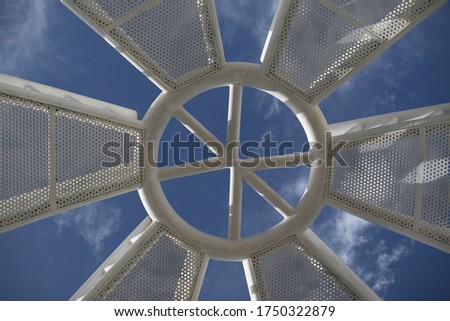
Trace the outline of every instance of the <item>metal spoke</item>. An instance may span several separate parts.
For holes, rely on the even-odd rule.
[[[244,159],[240,160],[240,166],[246,168],[254,170],[261,170],[282,168],[297,167],[302,165],[306,165],[311,164],[314,160],[312,154],[307,152],[297,152],[291,154],[272,156],[257,158]]]
[[[229,219],[228,238],[231,240],[236,240],[240,239],[241,223],[243,185],[242,178],[238,169],[233,166],[230,171],[230,179],[229,202]]]
[[[174,115],[190,132],[194,134],[216,155],[221,156],[219,154],[223,153],[224,149],[223,145],[218,138],[217,138],[204,126],[193,116],[181,106],[176,110]]]
[[[245,174],[244,178],[247,183],[259,194],[268,202],[282,215],[286,218],[292,215],[294,211],[294,209],[277,193],[262,179],[258,175],[250,171]]]
[[[240,134],[241,113],[242,101],[242,95],[243,89],[242,85],[236,84],[232,84],[230,87],[229,98],[228,113],[227,136],[227,141],[226,143],[228,147],[232,144],[236,144],[236,148],[239,146]],[[235,156],[238,157],[238,154]],[[231,156],[234,158],[234,155]]]
[[[178,178],[194,175],[201,174],[206,172],[218,170],[222,169],[226,167],[225,160],[222,158],[211,158],[206,160],[196,161],[168,167],[165,167],[158,170],[158,180],[163,181]]]

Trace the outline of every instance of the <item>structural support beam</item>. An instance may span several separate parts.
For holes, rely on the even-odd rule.
[[[218,138],[215,137],[210,131],[185,109],[181,106],[175,111],[175,117],[192,133],[198,137],[215,155],[220,156],[219,153],[224,152],[225,148]]]
[[[226,168],[225,164],[225,160],[222,158],[211,158],[206,160],[192,162],[158,169],[158,180],[163,181],[178,178],[195,175]]]
[[[331,128],[334,132],[343,134],[332,139],[347,142],[338,153],[347,166],[340,166],[334,158],[330,167],[325,195],[327,203],[364,219],[450,253],[450,214],[449,188],[450,184],[449,163],[450,103],[378,116],[332,125]],[[360,130],[352,130],[357,126]]]
[[[229,201],[229,217],[228,238],[231,240],[239,240],[241,233],[241,226],[242,206],[243,184],[242,178],[238,169],[233,166],[230,170],[230,178]]]
[[[256,174],[252,172],[246,172],[243,174],[246,182],[259,194],[277,210],[280,214],[286,218],[293,214],[294,210],[287,202]]]
[[[297,153],[288,154],[282,155],[270,156],[258,158],[242,159],[240,161],[240,167],[247,168],[253,170],[264,170],[282,168],[297,167],[303,165],[308,165],[315,161],[312,154],[307,152],[299,152]]]
[[[138,189],[143,181],[140,145],[143,139],[143,123],[137,120],[137,113],[132,110],[22,79],[0,74],[0,109],[2,120],[2,133],[0,137],[0,145],[3,165],[0,171],[0,176],[7,182],[0,195],[0,232],[5,231],[81,206],[127,192]],[[121,144],[126,137],[135,144],[129,149],[126,160],[125,153],[120,155],[122,162],[114,163],[103,153],[105,144],[113,142]],[[17,142],[13,147],[10,142]]]

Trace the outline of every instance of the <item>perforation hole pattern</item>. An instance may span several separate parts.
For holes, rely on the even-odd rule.
[[[191,300],[193,293],[204,257],[204,253],[177,237],[167,229],[163,227],[159,227],[151,237],[141,245],[131,259],[127,261],[108,284],[98,293],[96,300],[149,300],[153,301],[174,300]]]
[[[348,142],[339,153],[349,167],[341,167],[334,157],[329,171],[326,196],[332,203],[338,203],[357,215],[361,213],[363,217],[372,216],[409,231],[413,234],[419,234],[438,242],[450,245],[449,217],[450,213],[449,192],[449,124],[443,124],[434,126],[389,132],[377,137],[369,137]],[[425,152],[420,154],[419,144],[424,144]]]
[[[172,90],[177,90],[200,78],[219,70],[221,65],[218,53],[217,43],[218,31],[214,29],[210,17],[210,9],[205,0],[180,0],[153,2],[130,2],[124,1],[106,3],[98,1],[88,1],[89,7],[84,1],[75,3],[100,29],[104,28],[116,44],[122,47],[126,55],[147,73],[158,79]],[[107,20],[117,24],[116,20],[120,18],[125,19],[115,28],[108,30],[109,23],[103,23],[106,14]],[[127,18],[123,18],[126,12]]]
[[[420,224],[419,228],[420,232],[429,237],[446,244],[450,244],[450,126],[448,123],[426,128],[426,156],[423,169],[423,200],[421,206]]]
[[[119,0],[74,0],[74,2],[82,11],[86,12],[90,12],[89,16],[95,20],[95,17],[102,17],[106,18],[110,22],[128,13],[136,8],[148,0],[129,0],[125,1]]]
[[[59,109],[56,113],[56,156],[57,160],[56,169],[56,177],[57,183],[56,194],[58,207],[63,207],[139,184],[142,180],[142,164],[138,164],[142,158],[142,149],[138,148],[135,144],[143,144],[141,131],[134,128],[87,115]],[[103,152],[103,145],[111,142],[120,147],[109,148],[121,157],[121,163],[111,167],[102,166],[103,162],[112,162],[114,158],[106,156]],[[125,156],[124,149],[128,150],[129,156]],[[129,144],[129,148],[126,148],[125,144]]]
[[[417,0],[413,1],[395,0],[367,1],[357,0],[359,1],[349,0],[329,0],[334,4],[362,23],[366,27],[381,37],[387,40],[391,39],[406,27],[421,14],[436,2],[432,0]]]
[[[329,300],[358,300],[357,296],[329,269],[316,257],[296,238],[292,237],[270,248],[251,257],[253,267],[261,300],[298,300],[307,301],[312,300],[316,301]]]
[[[0,184],[1,188],[0,201],[0,228],[40,215],[48,211],[50,207],[49,196],[49,107],[44,105],[27,100],[0,94]]]
[[[124,133],[128,135],[130,144],[143,142],[143,130],[110,121],[16,97],[0,94],[0,152],[1,168],[0,227],[5,227],[40,216],[44,217],[48,213],[78,203],[138,185],[143,182],[142,163],[142,150],[134,145],[129,148],[129,162],[125,163],[123,149],[111,149],[121,157],[122,163],[109,167],[102,167],[102,161],[112,161],[102,151],[103,144],[114,141],[123,146]],[[51,151],[50,126],[52,113],[54,114],[55,134],[55,164],[51,163]],[[51,194],[51,168],[55,168],[54,195]],[[54,205],[50,203],[51,196],[55,199]]]
[[[354,26],[326,7],[315,1],[294,1],[290,8],[282,29],[272,62],[269,67],[268,76],[283,84],[301,97],[310,102],[347,73],[363,59],[380,46],[380,42],[364,31]]]

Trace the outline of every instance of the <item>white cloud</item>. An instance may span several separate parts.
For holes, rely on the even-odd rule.
[[[392,245],[388,245],[384,240],[375,240],[370,231],[376,226],[371,223],[336,209],[331,209],[333,215],[327,220],[322,222],[317,226],[313,227],[316,232],[344,262],[348,264],[370,287],[380,295],[384,296],[392,285],[395,285],[398,277],[398,273],[393,266],[404,257],[412,254],[413,248],[401,242]]]
[[[265,41],[273,18],[274,13],[278,4],[277,0],[266,1],[263,5],[259,5],[260,0],[256,6],[254,1],[242,0],[224,0],[216,2],[218,14],[224,21],[223,25],[221,25],[221,30],[223,41],[228,43],[232,46],[237,38],[237,34],[243,30],[250,30],[257,43],[260,45],[261,49]]]
[[[86,242],[91,248],[94,254],[98,254],[103,249],[104,243],[109,237],[119,229],[120,225],[120,217],[122,214],[122,209],[101,203],[95,203],[65,213],[60,215],[56,216],[54,220],[57,227],[57,232],[60,237],[67,229],[74,229]]]
[[[16,1],[1,1],[0,6],[0,71],[8,73],[19,73],[27,66],[33,64],[37,64],[36,55],[44,49],[46,45],[46,32],[49,18],[47,17],[49,1],[40,0],[18,0]]]
[[[264,117],[265,121],[271,118],[282,110],[283,106],[281,102],[276,98],[266,93],[261,91],[257,91],[255,95],[257,109],[258,111],[263,113]]]
[[[376,291],[383,293],[385,293],[390,285],[395,283],[396,279],[396,272],[392,269],[392,265],[402,259],[402,258],[411,254],[413,250],[403,244],[398,244],[392,248],[389,249],[385,244],[385,242],[381,240],[378,244],[375,252],[376,258],[377,269],[375,274],[373,278],[373,282],[372,288]]]
[[[369,222],[361,219],[357,217],[338,210],[334,210],[334,214],[332,218],[321,225],[317,227],[317,232],[323,239],[336,253],[341,259],[349,265],[353,265],[357,253],[361,250],[361,246],[366,244],[370,241],[367,235],[367,230],[373,225]]]
[[[287,200],[293,202],[298,202],[298,201],[303,194],[306,188],[308,183],[309,177],[307,173],[301,173],[296,177],[295,177],[293,181],[288,182],[283,185],[280,192],[281,196]]]

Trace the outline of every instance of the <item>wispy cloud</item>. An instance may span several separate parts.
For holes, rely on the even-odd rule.
[[[292,204],[294,204],[299,201],[300,197],[302,196],[307,186],[308,181],[309,177],[307,172],[302,171],[298,176],[294,177],[292,181],[287,181],[282,187],[280,191],[280,195],[285,199]]]
[[[0,6],[0,71],[8,73],[19,73],[28,66],[32,64],[37,64],[36,55],[44,49],[47,43],[46,34],[49,19],[47,16],[49,2],[44,0],[18,0],[16,1],[1,1]]]
[[[343,261],[350,265],[353,265],[357,252],[361,250],[361,247],[369,242],[369,240],[366,232],[370,228],[372,224],[355,216],[347,214],[338,210],[333,210],[334,212],[332,217],[317,227],[316,231],[323,239],[336,253]]]
[[[233,48],[237,46],[237,41],[241,38],[243,33],[249,32],[259,48],[262,49],[272,21],[274,13],[278,4],[277,0],[258,1],[258,5],[255,5],[254,1],[242,0],[223,0],[216,3],[219,19],[223,21],[221,28],[222,39],[225,45],[227,45]],[[246,48],[240,48],[241,51]]]
[[[420,25],[406,35],[342,85],[331,95],[320,104],[330,122],[349,120],[348,115],[354,115],[350,118],[358,118],[395,111],[407,108],[422,107],[418,104],[421,92],[417,90],[417,69],[427,61],[435,59],[436,54],[448,46],[449,40],[439,40],[433,32],[443,25],[442,21],[431,19],[428,23],[434,27],[424,27]],[[430,39],[436,39],[432,46],[424,45],[430,43]],[[347,113],[342,113],[343,108]]]
[[[385,240],[381,239],[377,240],[372,233],[376,227],[375,225],[339,210],[335,209],[331,209],[327,219],[312,227],[318,235],[329,245],[332,250],[358,274],[369,286],[381,296],[385,296],[391,285],[395,285],[399,275],[394,267],[396,263],[413,252],[413,247],[408,245],[402,241],[395,244],[388,244]],[[377,233],[378,236],[383,234]]]
[[[120,218],[122,214],[122,210],[104,203],[95,203],[76,209],[70,211],[66,213],[56,216],[54,220],[56,224],[56,233],[60,236],[67,230],[73,230],[84,239],[84,240],[90,247],[95,255],[99,254],[102,250],[104,246],[104,242],[114,233],[119,229],[121,223]]]
[[[263,113],[264,117],[265,121],[271,118],[280,112],[283,106],[281,102],[276,98],[264,92],[260,91],[258,91],[255,95],[256,104],[257,108],[258,111]]]

